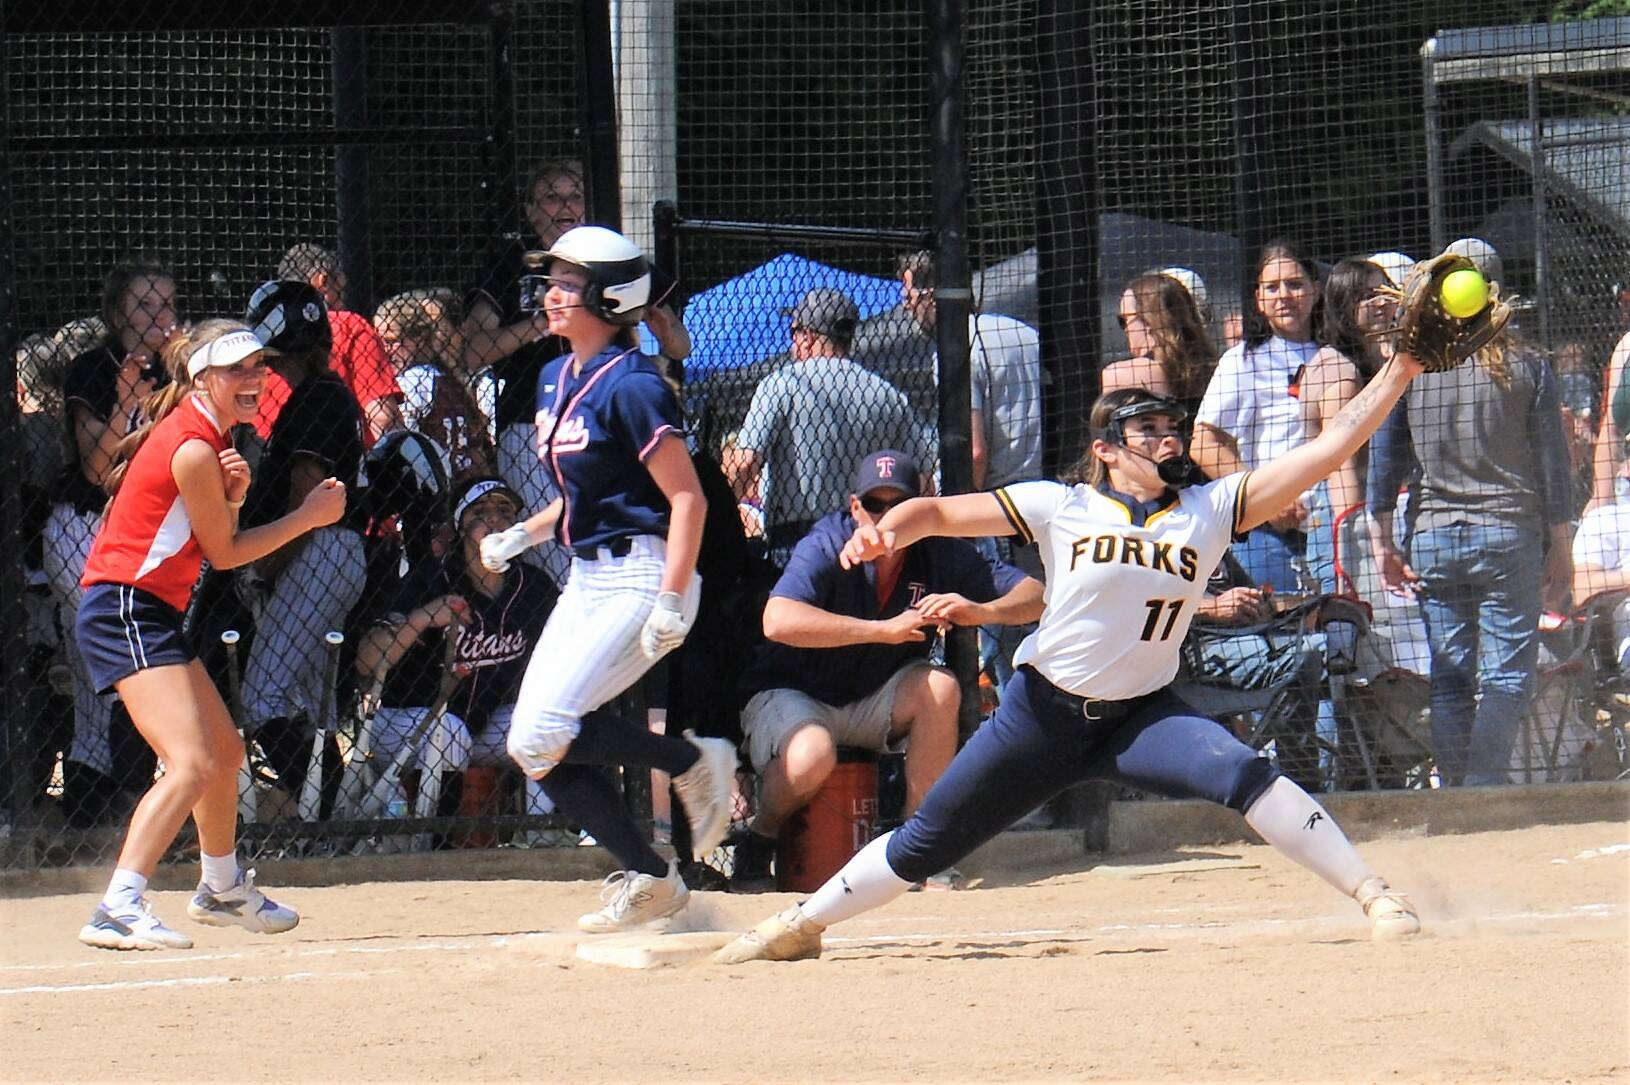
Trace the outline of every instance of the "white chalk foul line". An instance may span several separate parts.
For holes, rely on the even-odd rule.
[[[364,946],[330,947],[284,950],[268,947],[267,951],[243,950],[216,954],[164,953],[134,955],[108,959],[71,961],[51,964],[0,964],[0,971],[54,971],[106,967],[169,966],[217,961],[248,960],[272,960],[282,957],[297,958],[330,957],[346,954],[368,955],[413,952],[461,951],[472,948],[501,948],[508,938],[543,932],[519,932],[515,935],[483,935],[430,943],[410,943],[388,946]]]
[[[1009,929],[965,931],[907,931],[867,936],[829,937],[824,940],[830,947],[887,945],[896,942],[949,942],[1004,939],[1043,938],[1145,932],[1150,933],[1249,928],[1267,928],[1342,921],[1335,916],[1312,916],[1290,919],[1265,918],[1246,922],[1221,922],[1106,924],[1094,927]],[[344,954],[373,955],[420,952],[462,952],[504,948],[514,939],[561,933],[548,931],[529,931],[510,934],[472,936],[436,942],[378,946],[317,947],[302,950],[262,953],[243,951],[224,954],[123,958],[115,962],[72,962],[59,965],[5,966],[13,970],[57,970],[105,965],[188,964],[230,960],[274,961],[283,958],[333,957]],[[76,993],[156,987],[204,986],[237,982],[261,983],[287,979],[323,979],[356,978],[394,973],[396,969],[347,972],[300,972],[254,977],[193,976],[151,980],[109,981],[104,983],[0,987],[0,995],[39,993]],[[1573,920],[1609,917],[1624,911],[1619,902],[1592,902],[1557,911],[1523,911],[1451,917],[1444,922],[1463,922],[1470,919],[1486,922],[1516,922],[1538,920]]]
[[[1597,848],[1587,849],[1576,854],[1572,859],[1554,858],[1549,863],[1556,865],[1562,865],[1577,861],[1583,861],[1610,856],[1618,854],[1630,853],[1630,843],[1620,843]]]
[[[12,988],[0,988],[0,995],[75,993],[137,990],[155,988],[192,987],[232,984],[279,982],[288,980],[349,979],[372,977],[400,970],[384,970],[320,973],[316,972],[299,972],[260,977],[244,977],[216,976],[127,981],[111,981],[99,983],[63,985],[40,985]]]
[[[1179,923],[1107,924],[1091,927],[951,932],[900,932],[867,936],[843,937],[824,937],[823,942],[830,946],[847,945],[875,945],[901,941],[963,941],[1144,932],[1207,931],[1256,927],[1274,927],[1342,921],[1340,916],[1310,915],[1297,918],[1263,918],[1246,921],[1218,921]],[[1621,905],[1611,902],[1578,904],[1561,911],[1524,911],[1452,917],[1451,922],[1473,918],[1487,922],[1518,922],[1528,920],[1564,920],[1597,918],[1614,915],[1621,910]]]

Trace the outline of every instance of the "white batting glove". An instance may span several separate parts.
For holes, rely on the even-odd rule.
[[[654,661],[676,648],[683,642],[689,630],[689,624],[682,614],[680,594],[673,592],[661,592],[641,631],[641,648],[647,658]]]
[[[503,531],[485,536],[480,542],[481,563],[490,571],[500,573],[507,571],[511,560],[519,556],[534,545],[523,523],[518,523]]]

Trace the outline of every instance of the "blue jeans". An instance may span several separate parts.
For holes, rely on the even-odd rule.
[[[1306,523],[1305,561],[1309,575],[1318,582],[1318,590],[1329,594],[1337,591],[1335,572],[1334,511],[1330,503],[1328,480],[1317,485],[1312,493]],[[1287,585],[1283,590],[1291,590]]]
[[[1000,690],[1013,675],[1012,658],[1022,640],[1037,628],[1035,623],[1016,626],[996,624],[981,626],[979,638],[979,669],[990,674]],[[1001,561],[1013,564],[1030,575],[1042,580],[1039,558],[1035,563],[1036,568],[1031,568],[1026,554],[1016,554],[1011,539],[1004,537],[980,537],[971,540],[979,552],[987,561]]]
[[[1293,560],[1300,557],[1302,544],[1299,532],[1289,539],[1263,525],[1249,532],[1245,540],[1234,544],[1233,554],[1256,586],[1271,587],[1276,591],[1293,593],[1300,590],[1300,582]]]
[[[1430,695],[1431,734],[1440,776],[1446,784],[1486,785],[1507,783],[1515,737],[1532,695],[1537,660],[1542,571],[1542,535],[1538,528],[1506,524],[1480,525],[1458,523],[1417,532],[1411,544],[1411,564],[1421,578],[1420,597],[1431,654]]]

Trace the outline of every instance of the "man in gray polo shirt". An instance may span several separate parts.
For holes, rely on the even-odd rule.
[[[855,301],[837,289],[819,288],[810,291],[790,310],[792,363],[769,375],[755,391],[726,469],[739,496],[749,492],[754,481],[761,481],[766,536],[772,561],[780,566],[814,521],[847,500],[850,472],[857,457],[876,448],[901,448],[926,463],[930,458],[921,421],[901,390],[847,356],[860,318]]]
[[[1010,316],[974,312],[969,317],[971,433],[974,490],[988,490],[1019,481],[1042,477],[1042,412],[1040,343],[1037,330]],[[897,264],[903,305],[927,335],[934,336],[937,322],[934,293],[936,281],[932,252],[921,250],[902,255]],[[981,629],[981,668],[989,671],[999,689],[1012,673],[1011,660],[1014,652],[1033,626],[992,626]],[[1036,547],[1015,547],[1011,538],[979,539],[976,544],[988,559],[1008,561],[1038,579],[1044,574]]]
[[[1033,328],[1011,317],[988,313],[972,313],[969,320],[972,425],[971,430],[974,489],[993,489],[1014,482],[1042,476],[1042,425],[1041,370],[1039,335]],[[934,255],[926,250],[905,254],[898,263],[903,305],[926,334],[933,337],[936,327]]]

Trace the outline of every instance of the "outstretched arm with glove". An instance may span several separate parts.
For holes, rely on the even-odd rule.
[[[1441,372],[1456,367],[1500,333],[1510,315],[1509,307],[1491,284],[1483,308],[1468,317],[1455,317],[1444,309],[1442,283],[1452,272],[1475,269],[1469,258],[1447,252],[1414,266],[1398,294],[1399,306],[1396,322],[1386,333],[1394,339],[1395,355],[1360,393],[1347,403],[1313,440],[1295,448],[1253,471],[1242,488],[1236,530],[1246,531],[1266,521],[1295,496],[1337,468],[1377,431],[1412,380],[1422,372]]]

